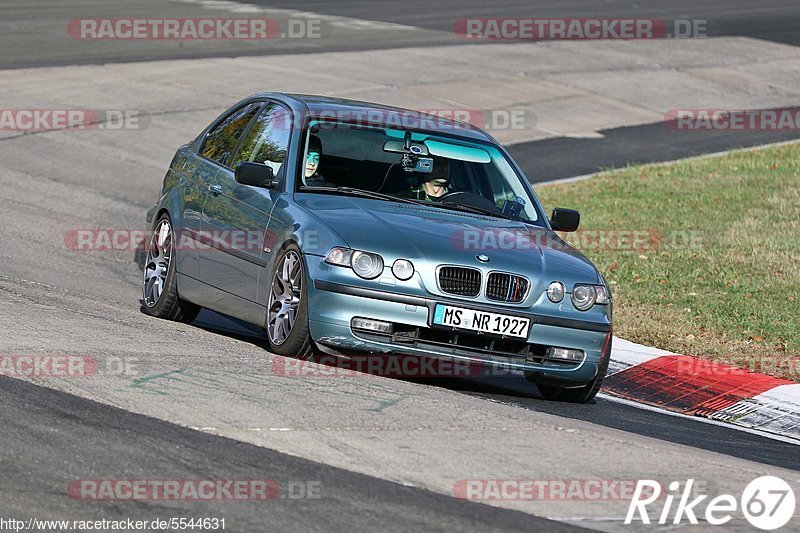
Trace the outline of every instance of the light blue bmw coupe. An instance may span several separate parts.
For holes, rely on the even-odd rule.
[[[148,247],[143,282],[143,310],[154,317],[191,322],[202,306],[264,328],[272,352],[304,358],[316,353],[386,357],[418,356],[479,364],[484,368],[522,371],[546,398],[586,403],[598,392],[608,366],[611,347],[611,295],[606,281],[591,262],[554,233],[576,231],[580,217],[576,211],[556,208],[548,221],[529,182],[509,155],[489,134],[471,125],[414,111],[375,104],[316,96],[264,93],[242,100],[211,123],[197,138],[177,151],[164,180],[157,204],[146,214],[153,231]]]

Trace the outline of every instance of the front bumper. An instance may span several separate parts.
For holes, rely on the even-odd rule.
[[[611,332],[611,324],[538,315],[519,309],[503,309],[446,298],[426,298],[320,280],[316,280],[308,286],[310,334],[316,343],[345,355],[360,353],[400,354],[452,359],[477,363],[485,366],[534,373],[538,378],[566,383],[587,383],[596,377],[602,358],[609,355],[603,349]],[[352,317],[362,317],[406,326],[411,330],[428,334],[434,331],[446,335],[454,330],[429,326],[435,303],[440,303],[504,313],[531,318],[528,339],[520,339],[517,344],[530,344],[528,355],[493,349],[497,346],[509,346],[501,337],[481,336],[487,343],[478,349],[473,342],[464,346],[435,334],[436,342],[429,338],[412,340],[404,337],[353,330],[350,325]],[[585,355],[582,361],[568,364],[536,356],[549,346],[583,350]],[[475,340],[475,334],[460,332],[465,337]]]

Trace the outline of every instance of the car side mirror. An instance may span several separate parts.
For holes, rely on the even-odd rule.
[[[554,208],[550,220],[551,226],[554,231],[573,232],[578,229],[580,222],[580,213],[575,210],[563,208]]]
[[[240,162],[235,169],[235,180],[239,183],[250,186],[271,188],[275,185],[273,169],[269,166],[257,163],[247,162]]]

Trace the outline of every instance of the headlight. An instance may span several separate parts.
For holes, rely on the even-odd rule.
[[[596,295],[595,286],[591,285],[575,285],[573,289],[571,298],[574,307],[581,311],[585,311],[591,308],[594,304]]]
[[[358,276],[367,279],[372,279],[377,277],[383,272],[384,266],[383,260],[381,256],[377,254],[355,250],[343,247],[334,247],[328,251],[324,259],[325,262],[334,265],[352,268]],[[413,275],[413,264],[411,267]]]
[[[366,252],[354,251],[351,257],[351,265],[356,274],[365,279],[372,279],[378,276],[383,272],[384,266],[383,260],[380,255]]]
[[[562,301],[565,293],[565,287],[561,282],[555,281],[548,286],[547,295],[551,302],[558,303]]]
[[[414,272],[414,268],[413,264],[409,261],[404,259],[398,259],[393,263],[392,270],[393,274],[399,279],[404,281],[409,279],[413,276]]]
[[[351,257],[353,253],[353,250],[347,248],[337,247],[333,247],[326,255],[324,261],[330,264],[341,266],[350,267],[351,263]]]

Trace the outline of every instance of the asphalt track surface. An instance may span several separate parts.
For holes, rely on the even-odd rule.
[[[495,402],[516,406],[529,410],[590,422],[663,440],[713,451],[769,465],[800,471],[800,456],[797,452],[797,444],[765,438],[760,435],[721,425],[710,424],[701,419],[656,412],[642,409],[602,396],[585,405],[568,404],[542,400],[528,382],[520,376],[492,377],[475,378],[432,378],[418,379],[413,382],[460,392]],[[234,319],[224,319],[216,313],[204,310],[196,320],[195,325],[253,343],[265,342],[251,326]]]
[[[800,138],[800,131],[719,131],[687,132],[671,130],[665,122],[602,130],[602,138],[568,138],[560,137],[512,145],[508,148],[511,155],[524,170],[533,183],[591,174],[603,170],[622,168],[631,165],[669,161],[707,154],[791,140]]]
[[[496,508],[370,477],[291,456],[260,447],[191,430],[42,387],[0,377],[0,422],[3,428],[3,444],[0,448],[3,481],[0,491],[0,511],[5,517],[56,516],[61,520],[124,520],[134,515],[136,520],[168,519],[177,516],[227,518],[226,531],[523,531],[580,531],[584,529],[543,519],[521,512]],[[202,479],[255,479],[276,482],[280,493],[262,501],[206,501],[104,502],[82,500],[67,495],[67,485],[74,479],[114,479],[123,468],[134,479],[167,480]],[[315,498],[297,498],[311,490]]]
[[[477,0],[462,0],[435,2],[416,0],[399,3],[391,0],[343,2],[330,3],[323,0],[294,2],[290,1],[252,0],[256,4],[356,17],[364,17],[364,13],[370,13],[367,18],[443,31],[452,31],[453,20],[464,17],[485,18],[526,17],[549,18],[659,18],[668,21],[678,19],[703,19],[708,21],[707,36],[744,36],[796,45],[800,43],[800,4],[791,0],[766,1],[756,3],[739,0],[730,1],[722,0],[703,1],[677,0],[666,2],[660,0],[587,2],[582,0],[561,1],[557,0],[526,0],[488,2]]]
[[[313,462],[259,446],[212,435],[28,383],[0,377],[0,423],[4,429],[0,447],[0,514],[21,517],[35,510],[57,518],[128,517],[134,511],[143,516],[203,515],[236,516],[234,530],[338,530],[370,528],[392,530],[566,530],[571,526],[550,523],[529,514],[490,507]],[[414,38],[414,46],[454,44],[449,33],[453,18],[519,16],[626,16],[674,18],[709,18],[710,35],[743,35],[795,45],[800,44],[800,3],[792,2],[675,2],[664,8],[661,2],[609,2],[598,6],[575,2],[459,2],[435,4],[428,2],[336,2],[264,2],[253,0],[259,5],[383,21],[419,27],[429,31]],[[689,419],[660,414],[601,398],[584,407],[543,401],[520,379],[501,383],[448,379],[424,384],[492,402],[593,424],[759,463],[767,470],[770,465],[800,472],[797,445]],[[690,135],[672,136],[663,123],[604,131],[602,139],[553,139],[511,146],[512,155],[537,178],[555,179],[638,162],[658,161],[789,139],[796,135],[752,133],[707,134],[695,141]],[[323,480],[323,500],[275,501],[263,506],[228,504],[199,509],[196,504],[115,504],[75,501],[64,494],[70,479],[116,477],[123,469],[133,477],[313,479]],[[78,46],[63,47],[62,42],[45,38],[27,52],[6,42],[0,68],[126,61],[320,51],[298,43],[265,50],[180,48],[168,43],[156,43],[135,53],[106,49],[90,57]],[[147,12],[139,2],[129,2],[111,7],[99,2],[46,3],[13,2],[0,12],[0,28],[46,27],[76,16],[108,16]],[[252,331],[211,312],[204,312],[192,327],[235,341],[259,342]],[[326,50],[353,50],[374,48],[379,29],[365,34],[361,43],[346,39],[326,41]],[[380,42],[382,47],[406,47],[411,40],[400,33]],[[132,279],[130,264],[108,266],[109,276]],[[108,283],[100,292],[126,287],[126,295],[136,293],[128,285]],[[49,256],[44,249],[32,255],[41,262]],[[97,294],[95,303],[102,305],[103,295]]]
[[[55,3],[43,0],[8,0],[0,12],[0,69],[175,59],[370,50],[381,48],[460,45],[466,42],[452,34],[454,20],[469,17],[532,17],[543,18],[616,17],[708,20],[708,36],[743,36],[800,46],[800,3],[793,0],[776,0],[754,3],[741,0],[699,2],[684,0],[666,3],[657,0],[596,2],[522,1],[485,2],[476,0],[458,0],[453,2],[393,1],[306,2],[254,0],[250,3],[271,11],[261,13],[284,24],[290,18],[320,18],[323,22],[321,39],[279,39],[261,43],[234,41],[195,42],[157,41],[139,42],[83,41],[68,37],[65,30],[68,20],[83,17],[198,17],[231,16],[230,12],[208,8],[207,0],[134,0],[116,4],[103,0],[72,0]],[[712,131],[693,134],[672,130],[662,121],[651,124],[605,130],[602,138],[556,138],[512,145],[509,150],[534,182],[575,176],[638,163],[651,163],[798,138],[800,131]],[[258,14],[243,12],[244,17]]]
[[[72,18],[126,17],[173,17],[214,16],[198,7],[204,0],[135,0],[113,3],[103,0],[71,0],[60,2],[41,0],[6,0],[0,15],[0,39],[4,52],[0,58],[0,68],[8,68],[183,58],[216,57],[363,50],[409,46],[428,46],[463,44],[463,40],[453,34],[453,23],[460,18],[534,17],[539,18],[623,18],[698,19],[707,20],[707,36],[745,36],[794,45],[800,44],[800,4],[792,0],[775,0],[756,2],[744,0],[717,0],[698,2],[691,0],[664,2],[657,0],[595,2],[550,0],[546,1],[506,0],[491,3],[480,0],[459,0],[447,2],[372,0],[335,2],[254,0],[250,3],[266,8],[285,10],[265,15],[279,20],[300,12],[396,24],[404,27],[393,29],[372,24],[353,30],[353,26],[334,26],[320,39],[277,40],[255,45],[249,42],[181,43],[162,41],[144,42],[134,48],[110,42],[95,47],[68,37],[63,29]]]

